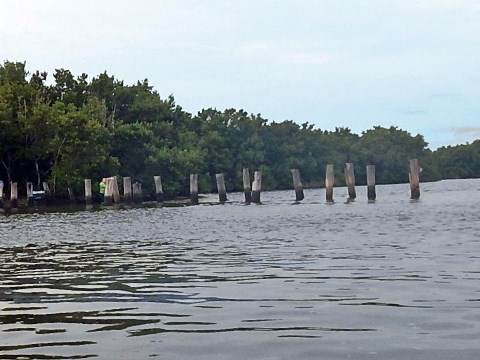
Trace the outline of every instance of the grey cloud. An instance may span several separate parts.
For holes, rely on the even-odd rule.
[[[451,128],[451,131],[457,135],[463,135],[468,134],[473,135],[477,137],[480,137],[480,127],[455,127]]]

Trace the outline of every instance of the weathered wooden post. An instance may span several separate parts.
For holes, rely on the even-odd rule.
[[[92,186],[91,179],[84,179],[85,197],[85,201],[86,205],[92,205]]]
[[[252,200],[252,195],[250,179],[249,173],[249,169],[247,168],[243,168],[243,185],[245,197],[245,202],[249,204]]]
[[[325,190],[326,188],[326,201],[330,203],[333,203],[333,196],[334,176],[334,171],[333,164],[328,164],[326,167]]]
[[[131,203],[132,201],[132,187],[131,178],[129,177],[123,177],[123,183],[124,201],[126,203]]]
[[[418,159],[410,159],[410,168],[409,177],[411,193],[411,199],[415,200],[419,199],[420,195],[419,177],[420,173],[420,167],[418,161]]]
[[[226,187],[225,182],[224,175],[222,172],[221,174],[217,174],[215,175],[216,177],[217,187],[219,198],[220,203],[223,203],[227,201]]]
[[[112,189],[113,202],[117,204],[121,203],[120,202],[120,195],[117,178],[116,176],[109,178],[111,179]]]
[[[136,182],[132,185],[133,195],[133,202],[137,204],[143,203],[141,202],[143,201],[142,188],[141,183],[137,182]]]
[[[375,165],[368,165],[366,166],[367,178],[367,197],[369,201],[375,201],[376,199],[375,178]]]
[[[33,184],[32,182],[28,182],[26,183],[27,199],[27,206],[29,206],[33,205]]]
[[[355,183],[354,168],[353,163],[346,163],[345,170],[345,177],[346,183],[348,190],[349,200],[351,201],[355,199],[356,197]]]
[[[12,182],[11,184],[10,191],[10,207],[13,208],[17,208],[18,206],[18,187],[16,182]]]
[[[113,204],[113,182],[111,177],[107,178],[106,178],[104,198],[104,205],[109,206]]]
[[[155,187],[156,195],[156,201],[159,202],[163,202],[164,200],[163,188],[162,186],[161,177],[159,176],[154,176]]]
[[[254,180],[252,186],[252,202],[257,204],[261,203],[261,189],[262,175],[261,171],[255,171],[254,174]]]
[[[198,192],[198,174],[191,174],[190,177],[190,194],[191,204],[196,205],[199,203]]]
[[[303,186],[301,180],[300,173],[298,169],[291,169],[292,174],[293,184],[295,192],[296,200],[298,202],[304,199]]]

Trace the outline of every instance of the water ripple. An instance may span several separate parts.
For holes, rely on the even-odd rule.
[[[472,181],[447,183],[451,193],[444,192],[445,183],[423,184],[426,190],[420,202],[410,203],[402,185],[380,186],[377,192],[379,199],[374,205],[360,200],[347,205],[338,202],[331,206],[323,205],[324,190],[307,190],[306,201],[291,207],[290,192],[266,193],[264,206],[244,206],[240,204],[241,194],[231,194],[232,203],[221,206],[204,206],[173,208],[141,208],[62,213],[18,214],[0,218],[0,359],[81,359],[94,357],[123,359],[157,357],[190,359],[297,358],[369,358],[373,355],[412,354],[422,348],[422,359],[438,358],[436,351],[456,349],[458,358],[475,359],[469,355],[480,352],[476,339],[480,331],[478,272],[479,199],[471,194]],[[357,193],[360,198],[366,190],[360,186]]]

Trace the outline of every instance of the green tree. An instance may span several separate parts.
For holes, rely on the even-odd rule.
[[[66,105],[62,102],[56,102],[52,108],[52,114],[49,119],[49,124],[54,134],[49,143],[49,150],[51,158],[51,180],[54,191],[64,192],[67,187],[78,186],[85,177],[101,177],[101,174],[111,174],[117,172],[118,160],[110,154],[110,133],[102,124],[105,111],[102,104],[94,98],[79,110],[72,104]]]
[[[409,159],[416,158],[421,158],[425,153],[427,144],[421,135],[412,136],[409,132],[394,127],[386,128],[377,126],[372,129],[363,132],[354,150],[358,157],[358,163],[363,165],[362,170],[365,165],[371,164],[376,166],[376,182],[382,184],[408,182],[408,169]],[[365,175],[362,175],[362,182],[366,183]]]

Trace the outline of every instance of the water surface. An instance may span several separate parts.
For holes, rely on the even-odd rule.
[[[173,208],[97,209],[93,211],[45,212],[0,216],[0,359],[9,359],[250,359],[480,359],[480,180],[458,180],[421,184],[421,201],[410,202],[408,185],[377,186],[377,203],[367,204],[365,187],[357,187],[357,201],[345,204],[346,189],[335,188],[335,205],[326,205],[324,190],[307,190],[302,204],[294,204],[294,191],[262,193],[263,205],[242,205],[242,194],[231,194],[226,205],[212,205],[217,199],[212,195],[203,199],[204,205]]]

